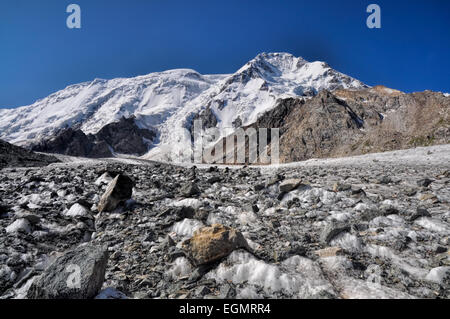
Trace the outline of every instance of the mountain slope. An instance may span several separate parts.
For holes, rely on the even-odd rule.
[[[146,157],[174,161],[182,161],[191,156],[190,150],[185,147],[191,143],[191,136],[190,131],[192,119],[199,114],[207,113],[208,121],[214,123],[224,136],[232,132],[235,127],[244,126],[254,122],[265,112],[274,108],[279,100],[290,97],[313,96],[324,89],[332,90],[350,88],[368,88],[365,84],[330,68],[325,62],[308,62],[301,58],[297,58],[290,54],[284,53],[262,53],[242,67],[240,70],[217,83],[181,108],[168,119],[167,124],[161,127],[160,136],[163,145],[151,150]],[[213,114],[216,120],[209,120]],[[165,148],[164,142],[170,141]]]
[[[152,149],[146,157],[166,159],[175,161],[182,160],[190,145],[190,135],[189,131],[193,117],[206,111],[215,118],[215,123],[220,129],[249,124],[255,121],[260,114],[275,107],[277,100],[288,97],[311,96],[324,89],[331,90],[342,88],[358,88],[367,87],[362,83],[332,69],[323,62],[309,62],[286,53],[264,53],[259,55],[232,75],[202,75],[192,70],[186,69],[171,70],[128,79],[96,80],[70,86],[28,106],[7,110],[0,110],[0,137],[12,143],[27,146],[52,138],[66,128],[79,129],[86,134],[95,134],[105,125],[133,116],[137,125],[141,128],[157,132]]]
[[[428,91],[407,94],[380,86],[368,89],[352,90],[345,89],[332,92],[324,90],[310,100],[290,98],[282,101],[272,110],[264,114],[250,127],[259,128],[280,128],[280,140],[279,144],[280,162],[284,163],[301,161],[314,158],[338,157],[404,149],[420,146],[425,146],[450,143],[450,98],[440,93]],[[270,154],[270,145],[267,152]]]
[[[105,125],[119,120],[123,117],[129,117],[136,114],[137,121],[142,127],[147,128],[158,125],[170,116],[176,109],[208,88],[221,77],[203,76],[192,70],[180,69],[146,75],[128,79],[96,80],[70,86],[28,106],[7,110],[2,110],[0,122],[0,136],[6,140],[18,144],[28,145],[39,141],[65,128],[79,128],[85,133],[96,133]]]

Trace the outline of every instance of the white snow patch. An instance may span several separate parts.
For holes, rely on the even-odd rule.
[[[6,229],[5,229],[7,233],[16,233],[20,232],[29,233],[31,232],[31,226],[27,219],[22,218],[14,221],[13,223],[6,227]]]
[[[176,233],[178,235],[185,237],[189,236],[189,237],[193,236],[194,232],[199,229],[203,227],[204,227],[203,223],[199,221],[194,219],[190,219],[186,218],[186,219],[176,223],[172,226],[172,231]]]
[[[184,257],[178,257],[173,263],[171,267],[166,274],[171,278],[174,280],[176,280],[181,277],[188,275],[193,271],[192,267],[189,261]]]
[[[279,265],[272,265],[256,259],[251,254],[241,251],[235,251],[229,255],[225,262],[222,262],[217,268],[206,274],[206,278],[213,278],[220,281],[231,281],[236,284],[246,283],[248,285],[261,288],[268,294],[278,292],[282,292],[295,298],[305,298],[310,297],[322,291],[329,291],[334,292],[332,286],[323,276],[319,266],[312,261],[306,258],[298,256],[294,256],[286,260]]]
[[[340,292],[340,296],[345,299],[406,299],[413,298],[413,296],[377,283],[353,278],[346,275],[346,270],[353,268],[351,261],[344,256],[334,256],[330,257],[321,258],[320,262],[325,273],[329,273],[334,278],[333,281],[334,286],[338,288]]]
[[[88,209],[81,205],[77,203],[73,205],[72,205],[70,209],[66,212],[64,214],[65,216],[72,217],[87,217],[91,215]]]
[[[357,237],[346,232],[344,232],[335,237],[330,243],[331,246],[338,246],[347,251],[352,252],[359,252],[363,249],[363,244],[360,238]]]
[[[419,225],[424,228],[434,232],[442,233],[448,235],[450,234],[450,227],[444,223],[436,219],[431,218],[427,217],[423,217],[416,220],[415,223]]]
[[[178,201],[172,202],[170,205],[177,207],[183,207],[183,206],[187,207],[191,207],[195,209],[197,209],[203,205],[201,204],[203,204],[201,200],[194,198],[187,198]]]
[[[97,179],[94,183],[95,185],[99,186],[103,184],[108,184],[114,179],[108,174],[110,173],[105,172],[98,178]]]
[[[441,284],[443,283],[444,279],[450,276],[450,266],[441,266],[443,267],[438,267],[431,269],[429,273],[426,275],[425,279],[429,281]]]

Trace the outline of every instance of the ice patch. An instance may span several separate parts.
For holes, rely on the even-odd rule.
[[[359,252],[362,250],[363,246],[361,239],[357,237],[346,232],[344,232],[335,237],[330,243],[330,246],[338,246],[347,251],[352,252]]]
[[[336,202],[338,198],[336,193],[327,191],[323,189],[319,188],[313,188],[307,185],[304,185],[289,193],[284,196],[281,202],[282,205],[286,206],[287,202],[295,198],[299,199],[301,203],[314,204],[318,202],[318,200],[328,205]]]
[[[275,293],[280,292],[295,298],[307,298],[324,291],[334,293],[332,286],[323,276],[319,266],[315,263],[307,258],[296,256],[290,258],[286,260],[279,265],[272,265],[256,259],[249,253],[241,251],[235,251],[215,269],[206,275],[207,278],[213,278],[220,281],[231,281],[236,284],[241,284],[245,283],[249,287],[258,287],[264,290],[265,293],[271,295]]]
[[[192,237],[194,232],[204,226],[203,223],[197,220],[193,219],[187,219],[187,218],[179,222],[175,223],[172,227],[172,231],[176,233],[178,235],[185,237]]]
[[[247,212],[243,212],[238,215],[239,223],[240,221],[241,225],[250,225],[256,222],[257,220],[257,216],[252,212],[251,212],[245,211]]]
[[[27,219],[21,218],[23,219],[18,219],[8,226],[5,229],[7,233],[15,233],[22,232],[27,233],[31,232],[31,226]]]
[[[173,263],[171,267],[167,273],[166,273],[168,277],[174,280],[176,280],[181,277],[189,275],[192,271],[193,270],[191,265],[189,261],[184,257],[178,257]]]
[[[391,288],[381,285],[381,284],[363,280],[355,279],[346,275],[346,270],[353,268],[351,261],[344,256],[333,256],[331,257],[321,258],[320,262],[325,273],[329,273],[334,278],[333,281],[334,286],[337,287],[340,292],[340,297],[347,299],[406,299],[413,298],[413,296]]]
[[[72,205],[70,209],[66,212],[64,214],[65,216],[72,217],[87,217],[91,215],[89,211],[83,206],[77,203],[73,205]]]
[[[429,273],[427,274],[425,278],[426,280],[440,284],[442,284],[445,279],[446,278],[450,276],[450,266],[441,266],[443,267],[438,267],[431,269]]]
[[[423,279],[427,275],[428,271],[422,268],[425,265],[420,264],[420,261],[409,258],[406,259],[402,258],[395,254],[393,250],[387,247],[375,245],[367,245],[366,251],[376,257],[380,257],[382,258],[389,259],[392,263],[396,265],[400,268],[404,270],[411,275],[419,279]]]
[[[254,287],[245,287],[245,288],[238,290],[236,298],[239,299],[263,299],[263,297],[259,295]]]
[[[202,202],[201,200],[194,198],[188,198],[173,202],[172,201],[171,205],[177,207],[191,207],[195,209],[197,209],[201,207],[203,203]]]
[[[430,231],[442,233],[446,235],[450,235],[450,227],[443,223],[435,219],[426,217],[423,217],[416,220],[415,223],[426,229],[430,230]]]
[[[99,186],[103,184],[108,184],[114,179],[106,172],[105,172],[98,178],[97,179],[94,183],[95,185]]]

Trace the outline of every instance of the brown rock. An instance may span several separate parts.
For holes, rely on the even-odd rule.
[[[201,265],[211,263],[227,256],[236,249],[242,248],[250,250],[248,244],[242,234],[236,230],[219,224],[215,224],[198,230],[194,233],[193,237],[183,242],[183,248],[187,253],[193,263],[198,266]]]
[[[336,256],[342,253],[342,249],[339,247],[328,247],[323,249],[315,251],[315,254],[321,258]]]
[[[130,199],[132,194],[133,182],[128,176],[119,174],[111,181],[102,197],[101,198],[98,205],[98,212],[111,211],[115,209],[120,203]]]

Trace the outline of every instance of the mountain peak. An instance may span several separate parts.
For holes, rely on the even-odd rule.
[[[342,88],[359,88],[368,87],[359,81],[332,69],[325,62],[309,62],[304,59],[285,52],[260,53],[232,75],[203,75],[192,69],[178,69],[152,73],[130,78],[121,78],[106,80],[96,79],[92,81],[70,86],[30,105],[22,108],[2,111],[0,122],[0,137],[8,141],[21,145],[35,144],[42,140],[50,137],[65,128],[79,128],[84,134],[95,134],[107,125],[118,121],[123,117],[136,116],[136,125],[143,129],[154,129],[157,135],[153,148],[161,148],[168,144],[172,150],[176,144],[181,150],[191,143],[186,131],[190,126],[192,117],[207,107],[216,118],[217,128],[233,128],[235,123],[250,124],[255,122],[261,113],[274,108],[278,99],[303,96],[312,96],[323,90],[334,90]]]

